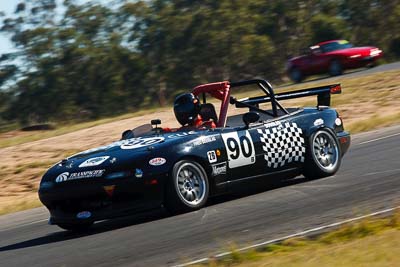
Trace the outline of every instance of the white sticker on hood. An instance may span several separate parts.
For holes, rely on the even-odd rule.
[[[164,137],[151,137],[147,138],[136,138],[125,140],[128,142],[126,142],[121,145],[121,149],[134,149],[142,147],[149,146],[155,144],[160,143],[164,141]]]
[[[85,161],[79,165],[80,168],[84,167],[88,167],[97,166],[101,164],[109,158],[109,156],[101,156],[103,157],[99,157],[91,158]]]

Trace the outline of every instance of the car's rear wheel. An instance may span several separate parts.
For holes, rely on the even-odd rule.
[[[171,179],[167,185],[165,203],[166,208],[170,211],[174,213],[184,212],[199,209],[204,206],[207,201],[209,193],[209,184],[206,172],[200,164],[194,161],[186,160],[182,160],[175,164],[171,172]]]
[[[84,231],[88,230],[93,224],[95,222],[86,222],[84,223],[58,223],[57,225],[61,228],[66,230],[71,231],[77,232]]]
[[[309,145],[307,154],[305,167],[303,172],[305,177],[311,179],[315,179],[330,176],[335,174],[339,168],[341,163],[341,154],[339,145],[337,140],[330,131],[326,130],[319,130],[312,134],[309,140]]]
[[[343,69],[342,65],[339,60],[332,60],[329,67],[329,74],[332,76],[337,76],[342,74],[343,73]]]
[[[292,67],[289,72],[290,79],[294,82],[296,83],[300,83],[304,78],[303,73],[296,67]]]

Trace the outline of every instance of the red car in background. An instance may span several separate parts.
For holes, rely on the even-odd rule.
[[[295,82],[300,82],[307,76],[316,74],[327,73],[333,76],[341,75],[345,69],[351,69],[363,67],[374,66],[377,59],[383,56],[383,51],[376,47],[369,46],[363,47],[355,47],[346,40],[332,40],[319,43],[316,45],[310,47],[307,54],[289,59],[287,66],[287,72],[289,77]]]

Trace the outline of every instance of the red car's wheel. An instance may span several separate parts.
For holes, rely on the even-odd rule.
[[[332,76],[337,76],[342,74],[343,73],[343,69],[342,65],[339,60],[332,60],[329,67],[329,74]]]
[[[291,80],[296,83],[300,83],[304,78],[303,73],[296,67],[294,67],[290,69],[289,74]]]

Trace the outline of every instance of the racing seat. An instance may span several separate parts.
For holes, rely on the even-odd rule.
[[[205,104],[201,104],[201,106],[199,114],[204,122],[211,121],[213,121],[216,125],[218,121],[218,119],[214,105],[211,103],[203,103]]]

